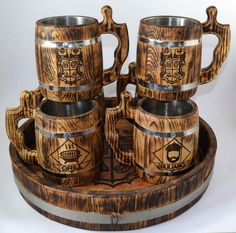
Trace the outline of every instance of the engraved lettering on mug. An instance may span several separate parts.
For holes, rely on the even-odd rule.
[[[159,170],[171,172],[180,171],[191,163],[191,151],[177,140],[176,138],[175,138],[161,148],[153,152],[154,158],[151,163]]]
[[[183,67],[185,63],[185,53],[184,49],[180,48],[174,49],[170,49],[166,48],[162,50],[160,57],[161,62],[160,63],[161,67],[161,71],[160,75],[161,79],[165,81],[170,84],[175,84],[180,80],[184,78],[185,74],[184,70],[183,72]]]
[[[67,139],[65,142],[54,151],[50,154],[50,158],[48,166],[49,166],[59,173],[75,173],[80,171],[84,169],[91,164],[92,161],[90,157],[90,153],[86,150],[72,141],[71,139]]]
[[[79,48],[70,48],[64,49],[66,48],[59,48],[61,49],[57,49],[57,55],[56,53],[57,63],[57,68],[58,78],[63,82],[70,85],[76,84],[77,82],[83,78],[84,74],[83,53],[81,49]]]

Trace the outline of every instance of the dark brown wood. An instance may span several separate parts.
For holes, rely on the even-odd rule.
[[[198,145],[198,136],[199,130],[198,125],[199,119],[197,106],[194,102],[189,100],[176,103],[165,103],[154,100],[149,100],[143,99],[139,101],[136,108],[131,107],[132,96],[128,91],[121,93],[121,103],[117,106],[113,108],[107,108],[106,112],[105,135],[108,142],[115,154],[118,161],[124,164],[134,164],[140,177],[152,183],[158,184],[167,182],[172,179],[175,179],[176,175],[185,172],[191,168],[194,162],[196,156]],[[134,123],[133,144],[133,148],[129,149],[124,149],[119,146],[119,135],[114,125],[123,118],[128,119],[133,119]],[[188,108],[188,111],[184,111],[180,114],[181,108],[184,109]]]
[[[202,120],[200,120],[200,139],[198,151],[198,159],[193,168],[188,172],[176,178],[175,180],[162,185],[154,185],[146,182],[137,177],[132,166],[127,166],[120,164],[114,159],[114,155],[106,142],[103,162],[100,174],[97,180],[93,183],[77,187],[62,186],[53,182],[42,170],[39,166],[31,165],[24,163],[20,158],[13,145],[10,146],[10,152],[13,172],[18,186],[27,202],[36,210],[48,218],[70,226],[93,230],[127,230],[136,229],[149,226],[166,221],[175,217],[184,212],[198,201],[203,194],[207,186],[189,203],[176,210],[172,211],[167,214],[151,219],[123,224],[120,223],[122,215],[127,213],[127,216],[145,211],[151,211],[156,208],[164,208],[168,205],[175,204],[175,202],[183,200],[187,196],[193,194],[195,190],[202,186],[212,172],[216,149],[216,140],[213,132],[209,126]],[[22,190],[22,186],[29,193],[43,201],[62,210],[68,210],[80,213],[89,214],[99,214],[111,216],[110,224],[102,224],[96,223],[97,219],[94,217],[94,223],[90,223],[83,221],[68,219],[56,214],[50,213],[51,209],[47,211],[43,207],[36,205]],[[128,137],[122,143],[128,145],[132,143],[132,128],[127,130],[125,120],[117,126],[122,133]],[[32,122],[27,122],[23,127],[23,131],[26,139],[32,136],[34,132]],[[35,147],[31,140],[27,142],[29,147]]]
[[[181,100],[188,99],[196,93],[198,83],[206,83],[216,78],[217,73],[228,54],[230,43],[230,30],[229,25],[223,25],[218,23],[216,17],[217,9],[214,7],[207,8],[208,20],[202,24],[198,21],[190,18],[181,17],[181,22],[187,22],[182,25],[178,25],[178,21],[171,26],[165,21],[168,17],[172,17],[172,22],[180,16],[158,16],[145,18],[140,21],[139,36],[137,50],[136,65],[137,91],[140,96],[152,98],[164,101]],[[215,34],[219,39],[219,43],[216,47],[211,65],[201,70],[201,58],[202,46],[201,42],[202,34],[202,29],[204,34]],[[180,44],[185,42],[187,44]]]
[[[112,9],[108,6],[102,7],[103,20],[100,24],[96,19],[90,17],[76,16],[61,16],[42,19],[36,22],[35,36],[36,40],[35,49],[38,77],[40,84],[40,89],[43,96],[48,99],[61,102],[76,102],[82,100],[91,99],[99,95],[101,91],[102,85],[106,85],[116,80],[119,75],[122,66],[128,54],[128,32],[126,24],[116,24],[112,18]],[[105,33],[110,33],[116,36],[118,40],[118,46],[114,54],[114,63],[112,67],[103,71],[103,67],[101,35]],[[75,20],[75,18],[80,18],[80,22]]]

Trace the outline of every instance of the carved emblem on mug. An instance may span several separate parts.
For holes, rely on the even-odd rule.
[[[161,73],[160,75],[163,80],[170,84],[174,84],[178,82],[180,80],[184,78],[185,74],[184,70],[183,72],[183,67],[185,63],[185,52],[184,50],[180,48],[176,49],[171,49],[165,48],[161,53],[160,58],[161,56],[161,63],[160,61],[161,69]]]
[[[89,152],[78,145],[70,139],[67,139],[65,142],[54,151],[50,154],[49,159],[47,166],[59,173],[61,172],[64,173],[75,173],[79,170],[81,170],[87,167],[92,161],[89,155]]]
[[[75,84],[80,80],[83,78],[84,74],[83,57],[83,53],[81,49],[79,48],[74,48],[70,49],[60,48],[61,49],[57,49],[57,55],[56,53],[57,61],[57,68],[58,78],[63,82],[70,85]]]
[[[189,166],[192,162],[191,150],[189,150],[186,146],[181,143],[180,143],[178,139],[174,138],[169,142],[162,147],[157,150],[153,152],[154,158],[152,161],[153,165],[155,166],[157,170],[172,172],[180,171],[181,170],[186,168],[184,167],[189,167]]]

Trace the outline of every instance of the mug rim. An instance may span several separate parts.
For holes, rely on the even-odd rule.
[[[96,18],[88,16],[74,15],[63,15],[61,16],[53,16],[42,18],[36,21],[36,25],[42,26],[45,27],[61,27],[65,28],[70,27],[78,27],[87,26],[91,25],[95,23],[98,24],[98,20]],[[85,19],[89,21],[91,21],[90,22],[74,24],[66,23],[61,25],[54,23],[46,23],[43,21],[48,21],[58,19],[68,19],[71,18],[77,18]]]
[[[152,26],[164,28],[184,28],[197,26],[201,26],[201,22],[199,20],[189,17],[180,16],[170,15],[162,15],[158,16],[149,16],[141,19],[140,23],[143,24],[150,26]],[[159,25],[147,22],[149,21],[147,20],[156,19],[161,19],[163,18],[173,18],[187,20],[192,22],[191,24],[185,25],[171,26],[173,25]]]
[[[54,102],[56,101],[47,100],[49,99],[44,99],[36,109],[36,113],[41,115],[45,117],[47,117],[51,119],[56,119],[71,120],[83,117],[88,115],[98,108],[98,102],[92,99],[92,100],[81,101],[69,103],[60,102],[56,102],[56,103],[63,104],[69,104],[81,102],[86,102],[88,101],[92,103],[93,104],[92,109],[84,113],[79,115],[67,116],[58,116],[50,115],[42,111],[42,109],[41,109],[44,104],[50,101],[50,102]]]
[[[143,112],[154,117],[156,117],[166,119],[176,119],[184,117],[188,117],[193,115],[197,113],[198,113],[198,109],[197,105],[194,101],[190,100],[185,100],[181,101],[177,100],[179,102],[186,102],[190,104],[192,108],[193,109],[189,112],[188,113],[175,116],[176,115],[169,115],[171,116],[165,115],[155,114],[151,112],[149,112],[142,107],[143,102],[149,99],[146,97],[142,99],[138,102],[138,107],[136,108]],[[158,102],[165,103],[163,102],[169,103],[173,103],[173,101],[159,101],[155,100]],[[155,101],[154,99],[150,99],[150,100],[154,100]]]

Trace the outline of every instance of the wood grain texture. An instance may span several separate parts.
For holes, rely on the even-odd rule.
[[[43,109],[52,108],[54,103],[47,105],[49,101],[45,100],[39,104],[41,93],[37,90],[32,92],[22,91],[20,106],[14,109],[7,109],[6,116],[6,125],[8,136],[11,141],[15,146],[20,154],[22,159],[28,163],[38,164],[47,171],[51,173],[58,174],[58,178],[54,178],[59,181],[64,184],[75,185],[88,182],[96,177],[99,170],[99,165],[103,151],[103,140],[104,108],[95,100],[90,100],[91,108],[80,114],[62,117],[63,116],[55,116],[47,114]],[[36,141],[36,149],[31,149],[26,145],[24,136],[18,126],[19,119],[30,118],[35,119]],[[70,108],[69,104],[61,106],[57,103],[56,107]],[[73,105],[75,112],[75,107],[82,108],[82,105]],[[100,101],[104,98],[101,94]]]
[[[103,138],[101,110],[99,104],[95,101],[91,101],[93,108],[85,113],[69,117],[53,117],[45,114],[41,108],[36,110],[35,117],[36,139],[36,145],[39,165],[50,173],[57,175],[59,181],[61,176],[67,185],[79,185],[83,183],[87,183],[92,180],[97,176],[99,170],[99,166],[103,152]],[[45,135],[45,132],[52,134],[51,136]],[[42,102],[42,106],[47,103],[46,102]],[[69,136],[63,136],[63,134],[67,134]]]
[[[193,19],[183,17],[184,20],[189,20],[190,23],[184,26],[166,26],[160,23],[159,25],[149,18],[145,18],[140,21],[139,33],[139,37],[145,37],[149,41],[138,39],[137,50],[136,65],[137,91],[140,96],[152,98],[162,101],[183,100],[188,99],[196,93],[198,83],[203,84],[215,79],[218,72],[221,66],[228,54],[230,43],[230,29],[228,25],[219,24],[216,19],[217,11],[216,7],[209,7],[207,10],[208,18],[206,22],[202,24],[198,21]],[[201,40],[203,32],[205,34],[215,34],[219,39],[219,43],[216,47],[211,65],[201,70],[201,59],[202,47]],[[182,42],[191,43],[184,45],[168,46],[155,44],[151,43],[152,40],[156,41],[170,43]],[[156,19],[160,20],[163,16],[150,17]],[[154,85],[158,85],[158,89],[149,85]],[[146,82],[149,86],[142,84],[141,82]],[[196,45],[194,40],[200,41]],[[166,87],[166,91],[162,89]],[[192,84],[196,84],[189,87]]]
[[[33,114],[33,109],[37,108],[41,102],[42,98],[42,96],[38,88],[36,90],[29,92],[31,91],[23,91],[20,96],[20,106],[15,108],[7,108],[5,118],[6,131],[9,139],[13,145],[17,148],[18,152],[21,154],[21,158],[25,161],[32,164],[37,163],[38,160],[36,151],[35,150],[31,150],[24,144],[25,140],[24,136],[22,132],[18,127],[18,124],[21,119],[27,118],[31,118]]]
[[[199,119],[197,106],[194,102],[190,101],[180,103],[182,107],[191,106],[191,110],[180,115],[167,115],[172,113],[168,112],[166,116],[157,113],[155,114],[151,112],[155,109],[161,108],[164,105],[160,102],[143,99],[139,101],[136,108],[133,108],[130,104],[132,98],[130,92],[125,92],[121,94],[121,103],[116,107],[106,109],[106,115],[105,132],[106,138],[109,144],[113,149],[118,161],[125,164],[133,164],[137,169],[139,177],[156,184],[167,182],[171,179],[175,179],[181,172],[185,172],[192,167],[197,153],[198,143],[198,125]],[[115,126],[121,118],[134,119],[133,148],[131,149],[121,149],[119,143],[119,135]],[[186,132],[193,129],[195,130],[189,134],[177,136],[169,135],[172,134],[177,134],[181,132]],[[170,107],[166,108],[170,111],[176,111]],[[158,136],[152,135],[156,133],[163,135]],[[147,106],[150,110],[148,113]],[[175,109],[180,108],[176,106]]]
[[[111,163],[113,155],[106,141],[104,142],[105,149],[104,158],[111,157],[104,161],[108,168],[107,172],[104,171],[100,173],[99,180],[104,181],[105,176],[109,181],[120,179],[121,174],[120,170],[114,170],[112,177],[110,164],[117,164],[123,172],[123,183],[114,186],[102,183],[92,183],[78,187],[74,187],[62,186],[53,182],[45,174],[39,166],[31,165],[24,163],[20,158],[13,145],[10,146],[10,152],[13,172],[16,179],[31,193],[46,202],[61,208],[86,213],[96,213],[107,214],[113,216],[118,216],[125,213],[130,214],[162,207],[175,202],[190,194],[200,186],[204,182],[211,172],[213,168],[216,149],[216,140],[213,132],[209,126],[202,120],[200,120],[200,137],[197,160],[192,170],[185,174],[180,176],[175,180],[162,185],[154,185],[144,181],[137,177],[128,183],[127,178],[131,176],[131,172],[133,168],[128,166],[126,170],[124,170],[125,165],[122,165],[117,162]],[[185,206],[169,214],[153,219],[125,224],[114,223],[106,224],[88,223],[85,221],[76,221],[60,217],[45,211],[41,208],[26,200],[32,207],[45,216],[61,223],[75,227],[93,230],[127,230],[136,229],[149,226],[166,221],[175,217],[184,212],[193,205],[200,199],[204,192]],[[29,147],[34,147],[32,137],[34,131],[32,122],[28,122],[23,126],[26,139]],[[123,144],[132,144],[132,130],[128,132],[124,123],[119,128],[128,136],[126,140],[124,140]],[[129,172],[129,176],[125,175]]]
[[[118,40],[118,46],[115,51],[114,56],[114,62],[112,66],[108,69],[105,69],[103,73],[103,85],[105,85],[109,84],[114,81],[119,77],[122,66],[124,63],[128,55],[129,49],[129,41],[127,25],[125,23],[119,24],[114,22],[112,18],[112,11],[111,7],[107,6],[104,6],[101,11],[102,11],[103,16],[103,20],[99,25],[99,29],[101,34],[105,33],[109,33],[114,35]]]
[[[128,54],[128,33],[126,24],[118,24],[113,21],[112,16],[112,9],[108,6],[102,7],[103,20],[100,24],[96,19],[90,17],[86,17],[89,23],[73,23],[75,24],[58,23],[66,20],[62,17],[55,17],[43,19],[36,22],[35,36],[36,40],[35,48],[37,68],[38,78],[41,86],[40,88],[43,96],[48,99],[61,102],[76,102],[81,100],[92,99],[100,93],[103,85],[106,85],[116,80],[119,75],[122,66]],[[101,34],[112,34],[116,36],[118,40],[118,46],[115,51],[114,56],[114,63],[112,67],[103,71],[102,46],[100,39]],[[68,44],[77,42],[77,46],[67,47]],[[73,17],[81,17],[79,16],[71,16],[71,21],[73,21]],[[40,42],[44,39],[44,43]],[[70,22],[67,18],[67,23]]]
[[[120,101],[120,96],[121,94],[125,89],[128,84],[131,84],[136,85],[136,79],[135,74],[136,64],[135,62],[131,62],[129,65],[128,69],[128,73],[126,74],[120,74],[120,75],[117,80],[116,92],[117,100],[118,104]]]
[[[219,40],[218,44],[215,49],[213,53],[213,60],[211,64],[207,67],[202,69],[201,75],[199,80],[200,84],[204,84],[215,79],[223,63],[227,57],[229,52],[230,46],[231,34],[230,25],[228,24],[222,24],[217,21],[217,8],[213,6],[209,6],[211,7],[208,7],[206,12],[208,17],[206,22],[202,23],[203,33],[204,34],[212,34],[217,36]]]

